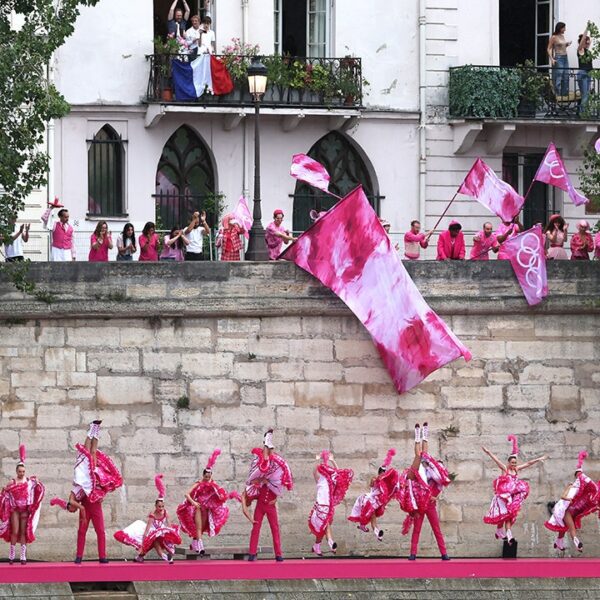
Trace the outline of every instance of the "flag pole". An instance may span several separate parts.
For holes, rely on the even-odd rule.
[[[443,212],[434,226],[431,230],[432,233],[436,230],[439,224],[446,214],[448,210],[456,198],[459,192],[457,190]]]

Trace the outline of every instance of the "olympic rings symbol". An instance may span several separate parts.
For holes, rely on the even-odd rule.
[[[532,232],[523,235],[521,239],[519,250],[517,251],[516,258],[519,266],[526,270],[525,275],[525,279],[528,285],[536,289],[536,295],[538,296],[542,293],[543,283],[541,273],[541,261],[540,256],[541,242],[539,236]]]

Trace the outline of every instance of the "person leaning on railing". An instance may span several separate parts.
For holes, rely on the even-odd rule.
[[[578,48],[577,53],[579,70],[577,74],[577,80],[581,95],[580,111],[585,111],[589,96],[591,80],[590,73],[593,68],[593,58],[590,50],[591,46],[591,38],[589,32],[589,22],[584,32],[578,37]]]

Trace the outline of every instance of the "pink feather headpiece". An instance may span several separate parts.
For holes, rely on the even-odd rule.
[[[390,465],[396,453],[396,451],[394,448],[390,449],[389,449],[384,460],[382,465],[381,466],[382,468],[387,469]]]
[[[19,461],[18,465],[25,465],[26,455],[26,448],[24,444],[19,445]]]
[[[329,461],[330,457],[330,452],[327,450],[323,450],[321,454],[321,459],[324,464],[327,465]]]
[[[583,464],[584,460],[588,457],[588,453],[584,450],[578,453],[578,459],[576,471],[581,471],[582,469]]]
[[[166,495],[166,487],[163,481],[163,474],[157,474],[155,477],[155,486],[158,492],[158,496],[157,500],[164,500]]]
[[[206,465],[205,470],[206,471],[212,472],[213,467],[218,457],[221,453],[221,450],[217,448],[213,452],[208,461]]]
[[[507,438],[509,442],[512,442],[512,451],[510,455],[512,458],[512,456],[517,457],[519,452],[518,444],[517,439],[515,435],[509,435],[508,438]]]

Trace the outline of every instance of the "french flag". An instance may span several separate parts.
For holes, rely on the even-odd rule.
[[[232,80],[226,67],[221,60],[210,54],[201,54],[191,62],[184,62],[178,59],[172,59],[172,75],[176,101],[188,101],[195,100],[205,93],[217,95],[223,95],[231,93],[234,88]]]

